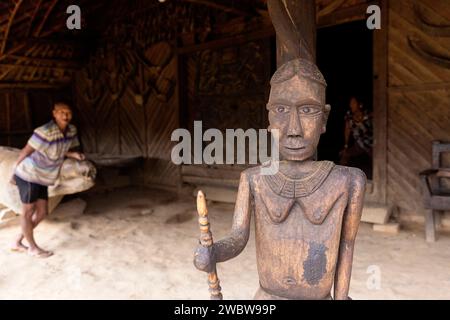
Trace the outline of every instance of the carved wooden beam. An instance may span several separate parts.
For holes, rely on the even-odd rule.
[[[4,37],[1,48],[0,49],[0,56],[4,54],[6,47],[10,31],[14,21],[16,15],[19,9],[23,2],[23,0],[18,0],[15,4],[15,6],[9,18],[8,23],[6,27]]]

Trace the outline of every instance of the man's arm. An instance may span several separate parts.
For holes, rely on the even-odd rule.
[[[15,172],[15,168],[27,157],[35,151],[35,149],[28,144],[26,144],[24,148],[20,151],[19,156],[14,165],[14,170]],[[13,175],[11,178],[10,183],[15,184],[14,176],[14,172]]]
[[[249,237],[251,214],[251,195],[248,177],[245,173],[242,173],[240,180],[238,194],[235,207],[232,229],[229,236],[213,244],[213,246],[211,250],[202,246],[198,247],[195,254],[194,263],[197,268],[203,271],[206,271],[217,262],[223,262],[233,258],[240,254],[247,244]]]
[[[352,168],[350,180],[349,201],[346,210],[344,214],[342,230],[339,249],[339,253],[335,278],[334,295],[334,300],[344,300],[348,299],[348,295],[351,275],[353,256],[354,244],[360,221],[362,212],[365,191],[366,179],[365,174],[359,169]]]
[[[69,150],[65,155],[66,157],[75,159],[81,161],[85,160],[85,156],[80,150],[80,143],[78,138],[77,131],[76,127],[72,126],[70,127],[74,132],[74,136],[70,146]]]
[[[81,161],[85,160],[85,155],[83,153],[76,151],[68,151],[65,155],[66,157],[75,159]]]
[[[35,149],[28,144],[26,144],[24,148],[20,151],[19,156],[15,164],[15,167],[19,165],[23,160],[35,151]]]

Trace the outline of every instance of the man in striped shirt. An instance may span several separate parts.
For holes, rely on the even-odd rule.
[[[21,219],[21,227],[22,231],[15,241],[12,247],[12,251],[27,251],[30,255],[40,257],[48,257],[54,254],[50,251],[44,250],[37,245],[34,238],[33,233],[34,228],[44,219],[47,214],[48,198],[48,187],[54,184],[58,178],[65,157],[70,157],[81,161],[85,159],[84,155],[78,152],[71,152],[70,150],[79,146],[76,127],[70,124],[72,117],[72,112],[68,104],[63,102],[58,102],[54,104],[53,114],[54,120],[36,129],[26,145],[21,152],[15,166],[14,175],[11,182],[18,186],[21,200],[23,204],[23,213]],[[26,247],[22,242],[24,237],[30,246]]]

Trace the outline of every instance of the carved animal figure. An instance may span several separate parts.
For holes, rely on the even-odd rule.
[[[92,163],[88,161],[79,161],[72,159],[65,159],[59,177],[55,185],[49,187],[48,191],[49,195],[49,214],[53,211],[62,199],[64,195],[78,193],[89,189],[93,187],[96,175],[96,169]],[[0,207],[6,207],[18,214],[22,211],[22,206],[17,186],[9,182],[13,174],[13,166],[19,155],[20,149],[5,147],[0,147]]]

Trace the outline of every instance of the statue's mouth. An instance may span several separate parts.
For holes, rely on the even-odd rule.
[[[305,146],[297,146],[299,147],[291,146],[284,146],[285,148],[289,150],[296,151],[300,150],[305,149]]]

